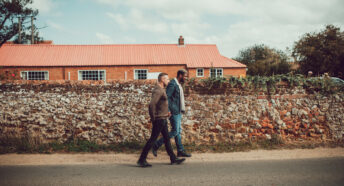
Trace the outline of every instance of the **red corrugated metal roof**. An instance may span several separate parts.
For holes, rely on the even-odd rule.
[[[0,49],[0,66],[98,66],[121,65],[165,65],[182,64],[187,65],[188,68],[207,67],[246,67],[245,65],[221,55],[215,45],[197,44],[188,44],[183,46],[179,46],[175,44],[132,44],[110,45],[25,45],[17,45],[5,44]]]

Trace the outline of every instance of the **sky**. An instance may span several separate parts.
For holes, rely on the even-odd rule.
[[[332,24],[344,30],[344,0],[34,0],[32,7],[39,10],[39,14],[35,23],[39,27],[44,27],[38,31],[45,40],[53,40],[54,44],[176,44],[181,34],[185,39],[185,44],[216,44],[221,54],[231,58],[238,56],[239,51],[256,44],[264,44],[270,47],[282,50],[287,52],[287,48],[292,49],[295,42],[301,38],[305,33],[318,32],[324,29],[326,24]]]

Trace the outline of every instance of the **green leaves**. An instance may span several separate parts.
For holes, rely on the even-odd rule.
[[[38,15],[38,10],[34,9],[30,7],[33,1],[31,0],[1,0],[0,3],[0,47],[7,41],[9,40],[16,35],[17,35],[19,27],[18,18],[20,17],[22,21],[21,20],[22,31],[28,30],[28,27],[24,26],[29,23],[29,19],[30,19],[32,15],[34,17]]]
[[[344,77],[344,32],[339,30],[341,29],[332,25],[327,25],[325,29],[318,33],[307,33],[298,41],[295,44],[292,55],[298,61],[300,65],[300,69],[302,73],[306,74],[311,71],[316,75],[326,73],[328,73],[333,76],[339,77],[343,79]]]
[[[319,92],[323,94],[331,94],[344,91],[344,84],[337,84],[330,78],[315,77],[309,78],[306,77],[301,74],[295,74],[290,73],[288,74],[283,74],[271,76],[257,76],[235,77],[233,76],[217,78],[209,78],[200,80],[194,79],[188,83],[188,87],[201,89],[210,91],[223,90],[219,92],[224,92],[224,89],[238,88],[244,91],[266,92],[268,94],[273,94],[277,92],[280,88],[285,87],[290,90],[296,87],[301,87],[309,91],[314,92]]]
[[[255,45],[247,48],[239,52],[239,56],[234,59],[246,65],[248,69],[247,74],[252,75],[271,76],[269,75],[288,73],[290,70],[290,65],[288,62],[288,55],[280,50],[274,49],[262,44],[263,45]]]

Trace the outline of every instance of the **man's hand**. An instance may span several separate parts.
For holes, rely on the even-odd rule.
[[[168,112],[168,117],[171,117],[171,112]]]

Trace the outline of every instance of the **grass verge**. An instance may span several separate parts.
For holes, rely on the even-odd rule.
[[[11,153],[57,153],[61,152],[66,153],[71,152],[105,152],[128,153],[140,153],[144,145],[144,143],[136,141],[110,144],[106,145],[102,145],[91,141],[77,139],[63,143],[55,142],[41,144],[39,139],[26,137],[20,138],[8,138],[0,140],[0,154]],[[194,143],[184,144],[184,148],[189,152],[210,152],[214,153],[229,152],[238,152],[262,149],[270,150],[273,149],[294,149],[298,148],[305,149],[310,149],[318,147],[344,147],[344,141],[321,142],[307,141],[295,141],[287,143],[280,139],[272,137],[272,139],[255,141],[245,141],[225,143],[225,142],[210,144],[196,144]],[[165,150],[163,145],[161,150]],[[173,145],[175,150],[177,148]]]

